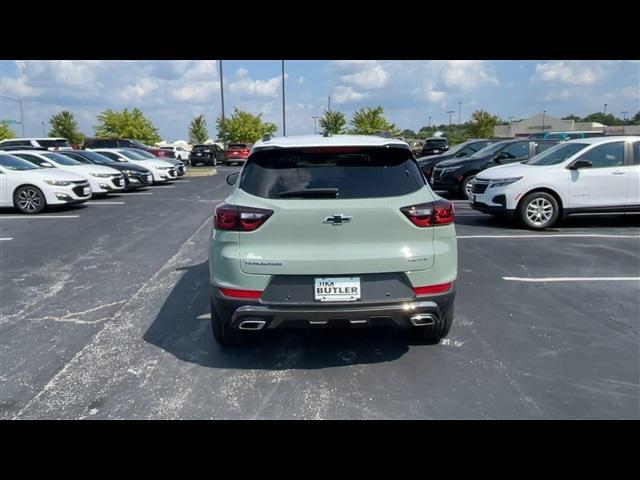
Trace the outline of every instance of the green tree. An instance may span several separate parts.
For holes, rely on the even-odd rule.
[[[263,122],[261,118],[261,114],[254,115],[236,108],[230,117],[225,118],[224,123],[221,117],[217,118],[216,122],[218,133],[218,137],[228,142],[254,143],[266,134],[274,134],[278,128],[274,123],[268,122]]]
[[[405,129],[399,134],[402,136],[406,138],[416,138],[416,132],[410,129]]]
[[[369,135],[374,135],[382,133],[386,133],[394,136],[398,136],[399,132],[394,124],[388,122],[388,120],[383,116],[384,111],[382,107],[379,106],[375,108],[366,107],[354,112],[353,116],[350,122],[351,126],[350,133],[354,134]]]
[[[605,114],[602,112],[595,112],[584,117],[581,121],[584,122],[596,122],[601,123],[607,126],[616,126],[623,125],[624,121],[618,118],[611,114]]]
[[[631,124],[640,124],[640,111],[638,111],[631,120]]]
[[[320,125],[323,130],[322,134],[341,134],[345,133],[346,120],[343,112],[335,111],[325,110],[319,120]]]
[[[78,126],[73,114],[68,111],[61,111],[51,117],[49,121],[51,128],[49,132],[49,136],[54,137],[62,137],[68,139],[71,144],[80,144],[84,139],[84,135],[78,130]]]
[[[158,133],[158,129],[149,121],[137,107],[132,110],[125,109],[121,112],[114,111],[109,109],[101,113],[97,117],[99,123],[94,128],[95,135],[99,137],[114,137],[131,139],[135,139],[150,145],[162,140]]]
[[[469,129],[469,136],[476,138],[489,138],[493,136],[493,130],[498,120],[496,116],[490,114],[482,109],[474,112],[471,116],[471,123]]]
[[[0,122],[0,140],[15,138],[15,136],[14,132],[10,129],[6,123],[2,122]]]
[[[207,129],[206,122],[204,115],[199,115],[192,120],[190,124],[189,131],[189,142],[192,144],[201,144],[205,142],[208,138],[208,133]]]
[[[561,118],[563,120],[573,120],[577,122],[581,122],[581,118],[579,116],[572,114]]]

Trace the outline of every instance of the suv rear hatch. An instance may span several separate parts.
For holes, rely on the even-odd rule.
[[[241,269],[246,274],[329,275],[401,272],[428,269],[433,265],[433,228],[420,228],[413,224],[400,208],[432,202],[435,198],[422,176],[408,149],[379,147],[327,147],[300,149],[289,148],[254,152],[245,166],[238,187],[227,201],[232,204],[274,211],[255,231],[238,231]]]
[[[229,144],[225,152],[225,159],[229,160],[236,159],[245,159],[249,156],[250,150],[248,144]]]

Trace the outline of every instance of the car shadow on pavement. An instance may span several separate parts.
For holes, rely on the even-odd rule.
[[[143,336],[144,340],[172,354],[178,359],[208,367],[222,368],[279,370],[286,369],[317,369],[330,367],[387,362],[396,360],[409,350],[410,341],[406,331],[397,328],[314,330],[290,330],[255,332],[248,332],[252,335],[247,344],[239,347],[221,348],[213,338],[209,313],[209,279],[208,264],[204,262],[184,269],[184,273],[164,303],[155,319]]]
[[[580,215],[570,216],[560,220],[553,227],[537,233],[551,233],[555,232],[566,233],[572,233],[566,228],[577,229],[584,229],[640,227],[640,214],[600,214],[598,215]],[[460,215],[455,218],[455,224],[471,226],[477,226],[501,228],[521,230],[523,234],[530,233],[535,233],[536,231],[525,229],[517,220],[504,217],[478,213],[477,215],[469,216]]]

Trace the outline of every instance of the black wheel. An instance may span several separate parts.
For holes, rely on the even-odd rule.
[[[18,188],[14,194],[14,205],[22,214],[37,214],[43,211],[46,206],[46,200],[44,195],[41,190],[34,186],[26,185]]]
[[[534,192],[525,196],[521,201],[518,208],[518,217],[521,223],[527,228],[534,230],[541,230],[552,227],[558,220],[560,213],[560,208],[558,202],[554,196],[545,192]]]
[[[225,319],[218,318],[214,310],[213,305],[211,305],[211,319],[213,334],[216,341],[222,346],[231,346],[245,344],[245,338],[242,331],[233,329],[229,326]]]
[[[417,327],[411,327],[410,331],[411,339],[420,343],[435,344],[447,336],[451,328],[453,322],[454,308],[452,305],[446,318],[442,319],[433,326]]]
[[[462,198],[467,199],[470,197],[472,186],[473,188],[473,183],[475,179],[475,175],[468,175],[470,176],[464,178],[460,186],[459,194]]]

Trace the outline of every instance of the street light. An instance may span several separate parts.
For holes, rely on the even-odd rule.
[[[623,111],[621,112],[623,116],[623,120],[626,121],[626,116],[628,113],[628,111]]]
[[[282,104],[283,126],[283,136],[286,136],[286,125],[285,104],[285,81],[284,64],[284,60],[281,60],[282,78]]]
[[[509,122],[509,133],[512,137],[513,135],[512,129],[513,119],[514,117],[512,116],[508,116]]]
[[[225,117],[224,104],[223,81],[223,73],[222,60],[219,60],[220,85],[221,98],[221,102],[222,132],[222,141],[224,146],[226,139],[226,130]]]
[[[312,117],[314,121],[314,135],[317,134],[317,126],[316,122],[319,117],[318,116],[314,116]]]
[[[459,101],[458,104],[458,125],[462,124],[461,123],[461,101]]]
[[[604,115],[606,115],[607,105],[607,103],[605,103],[604,106]]]
[[[430,115],[428,118],[428,128],[430,128],[430,124],[431,120],[432,117]]]
[[[451,127],[451,115],[455,112],[453,111],[447,111],[447,112],[449,115],[449,127]]]
[[[43,137],[46,137],[45,126],[45,122],[43,121],[42,120],[41,125],[42,125]]]
[[[21,99],[17,99],[4,95],[0,95],[0,97],[15,101],[19,103],[22,131],[22,136],[25,137],[25,133],[24,118],[23,114],[22,101]]]
[[[545,124],[545,120],[546,110],[543,111],[542,122],[542,131],[544,134]]]

